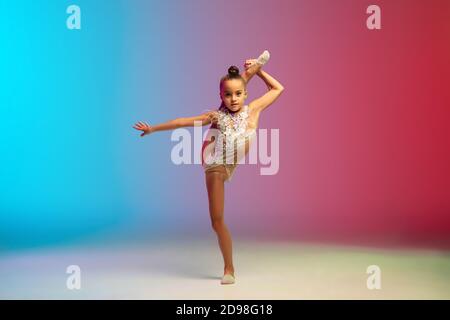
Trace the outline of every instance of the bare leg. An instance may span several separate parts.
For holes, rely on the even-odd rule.
[[[258,58],[259,59],[252,59],[246,60],[245,67],[246,69],[249,64],[251,66],[245,71],[241,74],[241,75],[247,84],[253,76],[261,70],[262,65],[264,65],[268,62],[270,58],[270,54],[269,51],[265,50]]]
[[[217,235],[220,248],[223,256],[224,264],[224,274],[230,274],[234,276],[234,268],[232,258],[232,242],[230,233],[224,221],[224,185],[225,173],[215,171],[211,172],[206,172],[206,184],[208,192],[209,208],[212,226]]]

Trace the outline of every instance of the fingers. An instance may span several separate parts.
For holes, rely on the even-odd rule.
[[[145,129],[147,126],[148,128],[148,124],[145,122],[138,122],[142,125],[140,126]]]
[[[255,64],[256,64],[257,60],[258,59],[247,59],[245,62],[244,66],[249,67],[250,67]]]
[[[209,120],[213,123],[214,123],[218,121],[218,117],[216,113],[215,112],[210,114],[209,115]]]
[[[256,64],[256,60],[254,59],[250,59],[252,60],[246,60],[245,64],[244,65],[245,69],[247,70]]]
[[[146,122],[142,122],[140,121],[138,122],[132,127],[138,130],[145,130],[150,128],[150,125]]]

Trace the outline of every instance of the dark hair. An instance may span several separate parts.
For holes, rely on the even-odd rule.
[[[243,83],[245,88],[246,84],[246,82],[239,72],[239,68],[238,67],[233,65],[228,68],[228,74],[222,77],[220,81],[219,89],[221,90],[224,82],[228,80],[236,79],[240,79]],[[225,112],[229,112],[228,107],[227,109],[225,105],[222,100],[222,102],[218,110],[221,110]]]
[[[224,82],[228,80],[236,79],[240,79],[243,83],[245,87],[246,83],[244,79],[242,77],[239,72],[239,68],[238,67],[233,65],[228,68],[228,74],[224,76],[221,78],[219,87],[221,91]]]

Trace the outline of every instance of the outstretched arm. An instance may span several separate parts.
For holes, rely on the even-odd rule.
[[[188,117],[182,117],[171,120],[164,123],[159,124],[152,126],[145,122],[138,122],[132,127],[143,132],[140,136],[142,137],[148,134],[158,131],[171,130],[182,127],[194,126],[196,121],[203,126],[211,123],[216,121],[216,115],[214,111],[209,111],[198,116]]]
[[[284,90],[284,87],[276,79],[271,76],[266,72],[260,69],[256,74],[264,81],[268,88],[268,92],[259,98],[255,99],[249,104],[249,108],[254,110],[260,112],[266,108],[274,102],[281,94]]]

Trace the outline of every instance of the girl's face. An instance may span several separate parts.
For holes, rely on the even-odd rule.
[[[228,109],[233,112],[239,111],[243,107],[245,100],[247,97],[247,92],[244,84],[242,80],[238,79],[233,79],[224,81],[221,89],[220,96],[223,102]]]

